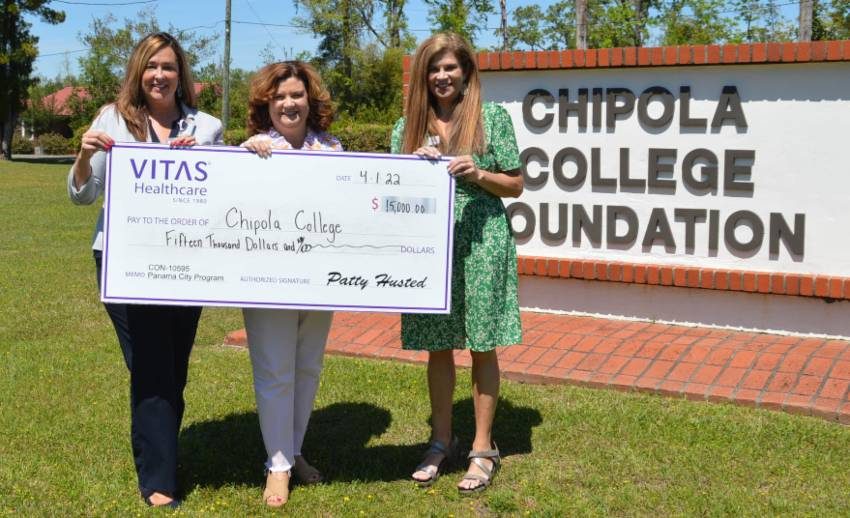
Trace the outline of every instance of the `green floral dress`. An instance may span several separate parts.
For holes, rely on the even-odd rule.
[[[450,349],[468,349],[478,352],[491,351],[497,346],[516,344],[521,341],[521,327],[517,293],[518,282],[516,249],[503,204],[500,198],[473,184],[460,181],[456,184],[454,214],[455,219],[451,314],[445,315],[423,314],[402,314],[402,342],[404,349],[436,351]],[[477,167],[492,172],[508,171],[520,168],[520,160],[511,118],[501,106],[486,102],[481,108],[487,144],[485,154],[473,156]],[[391,144],[392,152],[399,153],[403,139],[404,121],[402,117],[393,128]]]

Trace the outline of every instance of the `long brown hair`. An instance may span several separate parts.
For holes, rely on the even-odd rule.
[[[179,78],[178,88],[176,92],[176,101],[192,108],[196,108],[196,98],[193,86],[193,76],[185,53],[177,40],[167,32],[151,33],[137,43],[128,61],[124,80],[118,94],[116,105],[118,113],[123,117],[130,132],[137,140],[142,141],[146,140],[148,131],[147,116],[148,112],[142,86],[142,76],[150,59],[158,52],[166,47],[171,47],[177,58]]]
[[[448,142],[440,142],[438,148],[445,154],[466,154],[483,152],[485,145],[482,117],[480,80],[476,63],[470,45],[457,34],[446,32],[435,34],[423,42],[417,49],[413,59],[408,96],[405,107],[405,125],[402,147],[402,153],[412,153],[422,145],[428,132],[434,133],[436,116],[435,107],[436,102],[431,96],[427,81],[430,63],[448,51],[453,53],[460,65],[463,73],[465,88],[458,98],[451,117],[451,130],[447,138]]]
[[[297,60],[269,64],[265,66],[256,73],[251,82],[249,98],[248,132],[249,136],[270,130],[273,126],[268,108],[269,102],[274,96],[281,81],[294,77],[302,81],[308,96],[309,113],[307,119],[307,126],[314,131],[318,132],[327,130],[333,120],[335,110],[332,104],[330,95],[324,86],[320,76],[312,65]]]

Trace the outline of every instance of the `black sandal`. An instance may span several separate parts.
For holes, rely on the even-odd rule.
[[[459,494],[468,495],[481,492],[488,488],[496,474],[500,470],[501,460],[499,451],[494,441],[492,450],[474,451],[470,451],[468,458],[470,462],[478,467],[484,475],[480,475],[475,473],[467,473],[461,480],[473,480],[480,483],[472,488],[464,488],[458,487]],[[492,468],[488,467],[481,459],[485,459],[489,460],[493,463]]]
[[[441,441],[435,439],[430,442],[428,450],[424,453],[424,459],[434,454],[443,454],[443,459],[436,466],[432,464],[423,462],[416,467],[414,474],[420,472],[426,473],[429,477],[428,479],[417,479],[411,475],[411,479],[421,488],[427,488],[433,485],[438,479],[442,470],[447,468],[450,463],[452,462],[458,448],[459,440],[455,436],[448,447]]]

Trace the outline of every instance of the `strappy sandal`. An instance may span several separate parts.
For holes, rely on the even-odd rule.
[[[424,461],[416,467],[414,473],[423,472],[427,474],[429,478],[425,479],[420,479],[416,478],[411,475],[411,479],[421,488],[427,488],[433,485],[438,479],[442,470],[447,468],[450,463],[452,462],[458,448],[459,440],[454,436],[448,448],[442,441],[434,440],[430,442],[428,450],[424,454],[425,459],[432,455],[440,454],[444,456],[437,466]]]
[[[303,456],[300,455],[295,457],[295,462],[293,465],[292,471],[300,484],[305,485],[311,485],[320,483],[324,481],[324,478],[321,472],[306,461]],[[297,461],[300,457],[301,462]]]
[[[270,507],[282,507],[288,500],[290,475],[288,471],[274,472],[268,470],[267,475],[265,488],[263,494],[263,500],[266,505]],[[269,502],[271,498],[280,498],[280,503],[276,503]]]
[[[475,464],[484,475],[473,473],[467,473],[461,480],[472,480],[480,483],[472,488],[464,488],[458,487],[459,494],[466,495],[477,493],[483,491],[489,487],[493,479],[500,468],[501,462],[500,453],[494,441],[492,450],[472,451],[468,454],[471,464]],[[482,459],[490,460],[493,464],[491,468],[486,465]]]

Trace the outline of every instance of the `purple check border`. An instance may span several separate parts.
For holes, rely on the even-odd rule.
[[[109,261],[109,244],[112,197],[112,151],[108,154],[108,164],[106,173],[103,263],[101,283],[101,301],[106,302],[117,302],[121,303],[182,306],[191,305],[238,307],[262,307],[288,309],[296,309],[395,312],[396,313],[448,313],[451,308],[451,289],[454,217],[454,197],[455,179],[450,176],[448,197],[449,201],[449,214],[446,232],[448,244],[445,257],[446,275],[442,307],[355,305],[309,304],[287,303],[263,303],[235,300],[161,298],[127,297],[109,295],[108,277]],[[288,150],[273,150],[272,154],[283,154],[313,156],[344,157],[355,157],[375,159],[410,160],[419,161],[423,159],[417,156],[380,153],[336,152]],[[228,146],[196,146],[189,148],[181,148],[180,152],[207,152],[245,154],[253,153],[245,148]],[[168,146],[160,144],[117,143],[111,148],[152,149],[172,149]],[[442,157],[439,161],[450,161],[449,157]]]

